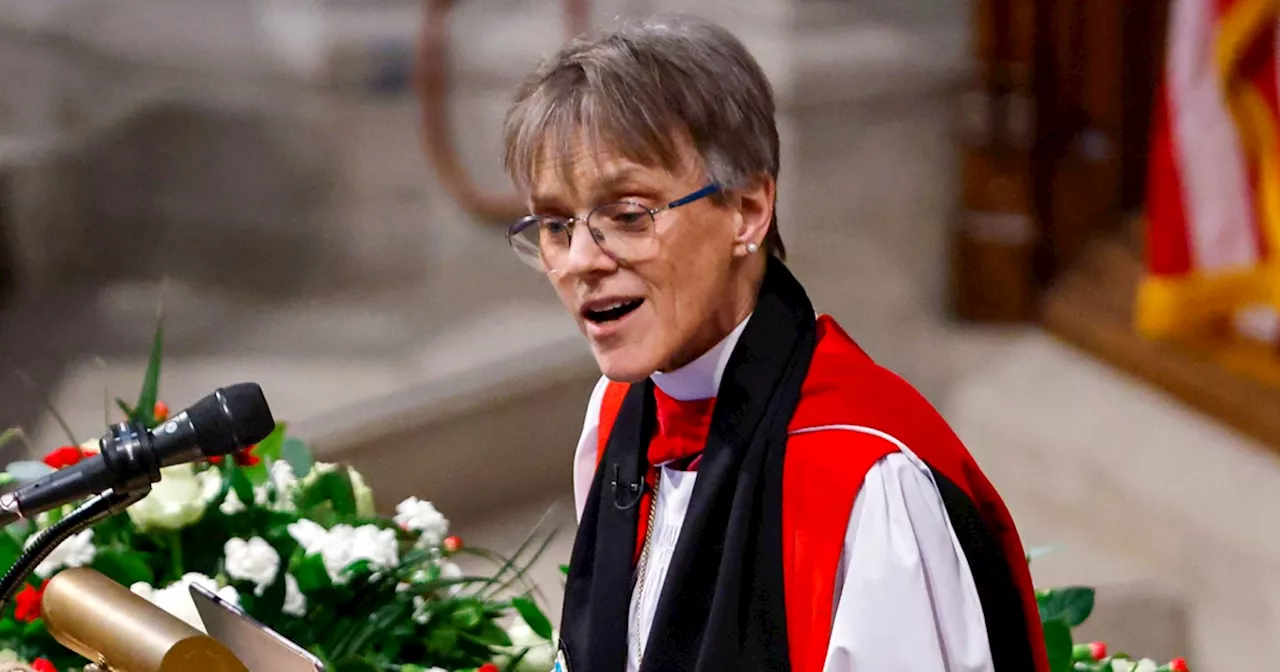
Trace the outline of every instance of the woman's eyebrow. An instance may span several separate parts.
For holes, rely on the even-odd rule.
[[[594,205],[601,204],[602,200],[611,198],[626,188],[638,186],[637,176],[642,172],[639,168],[629,166],[612,170],[604,174],[590,185],[590,203]],[[561,198],[559,194],[534,192],[530,198],[535,210],[566,210],[570,209]],[[573,185],[568,185],[571,191],[576,191]]]

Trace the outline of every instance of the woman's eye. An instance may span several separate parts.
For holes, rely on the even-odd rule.
[[[569,226],[567,220],[547,220],[542,223],[543,228],[548,234],[557,236],[565,234],[568,230]]]

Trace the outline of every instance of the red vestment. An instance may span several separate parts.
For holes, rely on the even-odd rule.
[[[947,509],[959,535],[973,527],[955,519],[959,510],[973,511],[1004,559],[1021,603],[1021,616],[1038,672],[1049,672],[1038,609],[1023,548],[1009,511],[966,449],[935,409],[903,379],[877,364],[828,316],[817,319],[818,341],[796,411],[790,421],[783,477],[783,567],[788,639],[793,672],[821,672],[830,640],[837,571],[853,505],[867,472],[881,459],[905,446],[972,503]],[[628,385],[610,382],[604,394],[599,423],[597,458],[601,457]],[[706,426],[701,417],[711,411],[705,403],[681,429],[685,432],[700,425],[705,438]],[[642,502],[638,539],[642,541],[652,500],[648,493]],[[992,608],[980,582],[978,587],[985,611]],[[1006,632],[991,632],[987,632],[995,650],[995,638],[1011,636]],[[852,426],[867,431],[838,431]]]

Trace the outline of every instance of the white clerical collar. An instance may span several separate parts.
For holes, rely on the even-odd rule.
[[[657,372],[651,375],[651,380],[668,396],[679,401],[687,401],[713,398],[717,395],[721,380],[728,361],[742,333],[750,319],[749,315],[738,326],[716,345],[695,360],[677,370],[665,373]]]

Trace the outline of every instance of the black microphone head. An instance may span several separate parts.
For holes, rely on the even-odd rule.
[[[219,389],[192,405],[186,412],[195,430],[197,442],[203,454],[210,457],[224,455],[253,445],[267,437],[275,428],[276,424],[260,386],[255,383],[240,383]]]

